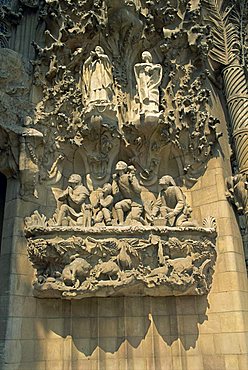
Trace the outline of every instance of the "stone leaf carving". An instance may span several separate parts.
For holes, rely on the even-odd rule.
[[[117,155],[120,150],[124,153],[124,160],[135,165],[138,174],[145,186],[153,186],[162,175],[161,168],[164,158],[172,158],[180,183],[190,187],[204,171],[218,138],[217,129],[218,120],[207,111],[211,101],[211,85],[208,77],[207,54],[209,43],[209,30],[202,22],[200,8],[176,4],[165,5],[160,2],[132,2],[85,1],[76,5],[64,0],[60,2],[46,2],[40,10],[46,23],[46,36],[51,39],[51,43],[43,48],[34,44],[37,56],[33,63],[35,67],[35,83],[40,94],[41,99],[36,108],[35,123],[44,128],[43,134],[54,138],[50,147],[58,148],[50,156],[45,154],[41,166],[47,173],[61,155],[80,157],[84,162],[84,172],[91,177],[92,185],[94,189],[109,181],[114,160],[123,160]],[[50,20],[55,16],[59,19],[57,32],[54,33],[54,23]],[[100,140],[94,140],[95,136],[99,137],[104,136],[105,144]],[[107,153],[106,146],[112,144],[112,152]],[[45,158],[54,158],[49,165]],[[93,40],[89,47],[89,37]],[[102,40],[99,46],[97,40]]]
[[[30,8],[37,8],[39,4],[39,0],[20,0],[21,4],[22,4],[27,7]]]
[[[245,173],[241,174],[239,174],[235,176],[230,177],[226,179],[227,190],[226,195],[229,200],[235,207],[239,214],[244,214],[247,218],[248,212],[248,195],[247,191],[248,187],[247,177],[248,175]]]
[[[41,130],[45,146],[41,156],[37,155],[33,173],[40,168],[40,180],[54,195],[54,215],[48,219],[45,206],[42,215],[37,212],[25,219],[29,256],[37,272],[35,295],[42,297],[75,297],[142,294],[152,295],[204,294],[209,291],[215,258],[214,244],[216,223],[210,218],[204,222],[205,228],[200,228],[190,216],[191,211],[183,191],[183,186],[189,189],[203,173],[218,141],[217,127],[219,120],[210,113],[213,96],[212,77],[209,66],[208,54],[210,42],[210,31],[204,20],[200,3],[152,1],[98,1],[87,0],[76,3],[68,0],[56,1],[45,0],[39,7],[39,13],[46,37],[43,48],[35,43],[34,80],[37,103],[31,127]],[[50,188],[55,183],[57,188]]]
[[[211,286],[213,268],[216,257],[214,242],[216,234],[214,229],[192,228],[184,227],[180,228],[152,227],[141,227],[125,227],[122,231],[114,226],[109,229],[105,227],[81,229],[77,227],[51,227],[27,229],[29,258],[37,272],[34,284],[34,291],[36,296],[41,298],[58,297],[69,299],[96,296],[131,295],[182,295],[186,294],[197,295],[206,294]],[[60,236],[56,236],[58,232]]]

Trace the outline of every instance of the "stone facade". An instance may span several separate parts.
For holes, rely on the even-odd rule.
[[[1,208],[0,217],[3,221],[0,263],[0,368],[4,370],[110,370],[248,370],[248,320],[247,274],[245,260],[247,244],[247,121],[248,113],[247,56],[248,6],[245,1],[191,0],[161,1],[87,0],[83,1],[20,0],[3,2],[0,24],[0,133]]]

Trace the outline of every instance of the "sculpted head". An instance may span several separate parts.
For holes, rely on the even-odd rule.
[[[103,186],[103,193],[106,195],[110,195],[112,192],[112,188],[111,184],[107,183],[106,182]]]
[[[69,177],[68,181],[68,185],[74,187],[78,185],[81,185],[82,183],[82,177],[78,174],[73,174]]]
[[[117,162],[115,169],[119,174],[126,173],[128,169],[128,167],[127,163],[123,161],[118,161],[120,162]]]
[[[98,46],[95,47],[95,52],[98,54],[104,54],[104,51],[102,47],[98,45]]]
[[[131,166],[128,166],[128,169],[131,174],[135,174],[137,172],[135,167],[133,165],[129,165]]]
[[[142,54],[142,61],[146,63],[152,63],[153,59],[152,61],[152,56],[150,52],[146,51],[145,50]]]
[[[166,189],[170,186],[176,186],[176,184],[174,180],[171,176],[167,175],[163,176],[159,181],[159,185],[164,189]]]

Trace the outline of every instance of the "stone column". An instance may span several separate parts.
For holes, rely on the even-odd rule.
[[[227,180],[227,183],[232,184],[227,187],[229,191],[227,194],[236,207],[239,213],[245,215],[243,228],[246,230],[243,233],[243,240],[246,258],[248,260],[248,194],[248,186],[248,92],[247,81],[244,68],[237,62],[226,67],[223,71],[223,76],[225,87],[226,96],[231,123],[231,131],[236,157],[238,168],[238,174]],[[242,225],[243,220],[240,220]]]
[[[232,64],[223,69],[223,75],[225,86],[226,96],[231,122],[232,137],[233,137],[239,171],[239,172],[244,173],[248,171],[248,93],[247,82],[245,74],[243,67],[237,64]]]

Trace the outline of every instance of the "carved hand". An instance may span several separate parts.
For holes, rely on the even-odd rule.
[[[170,219],[176,216],[174,212],[170,212],[166,215],[166,219]]]

